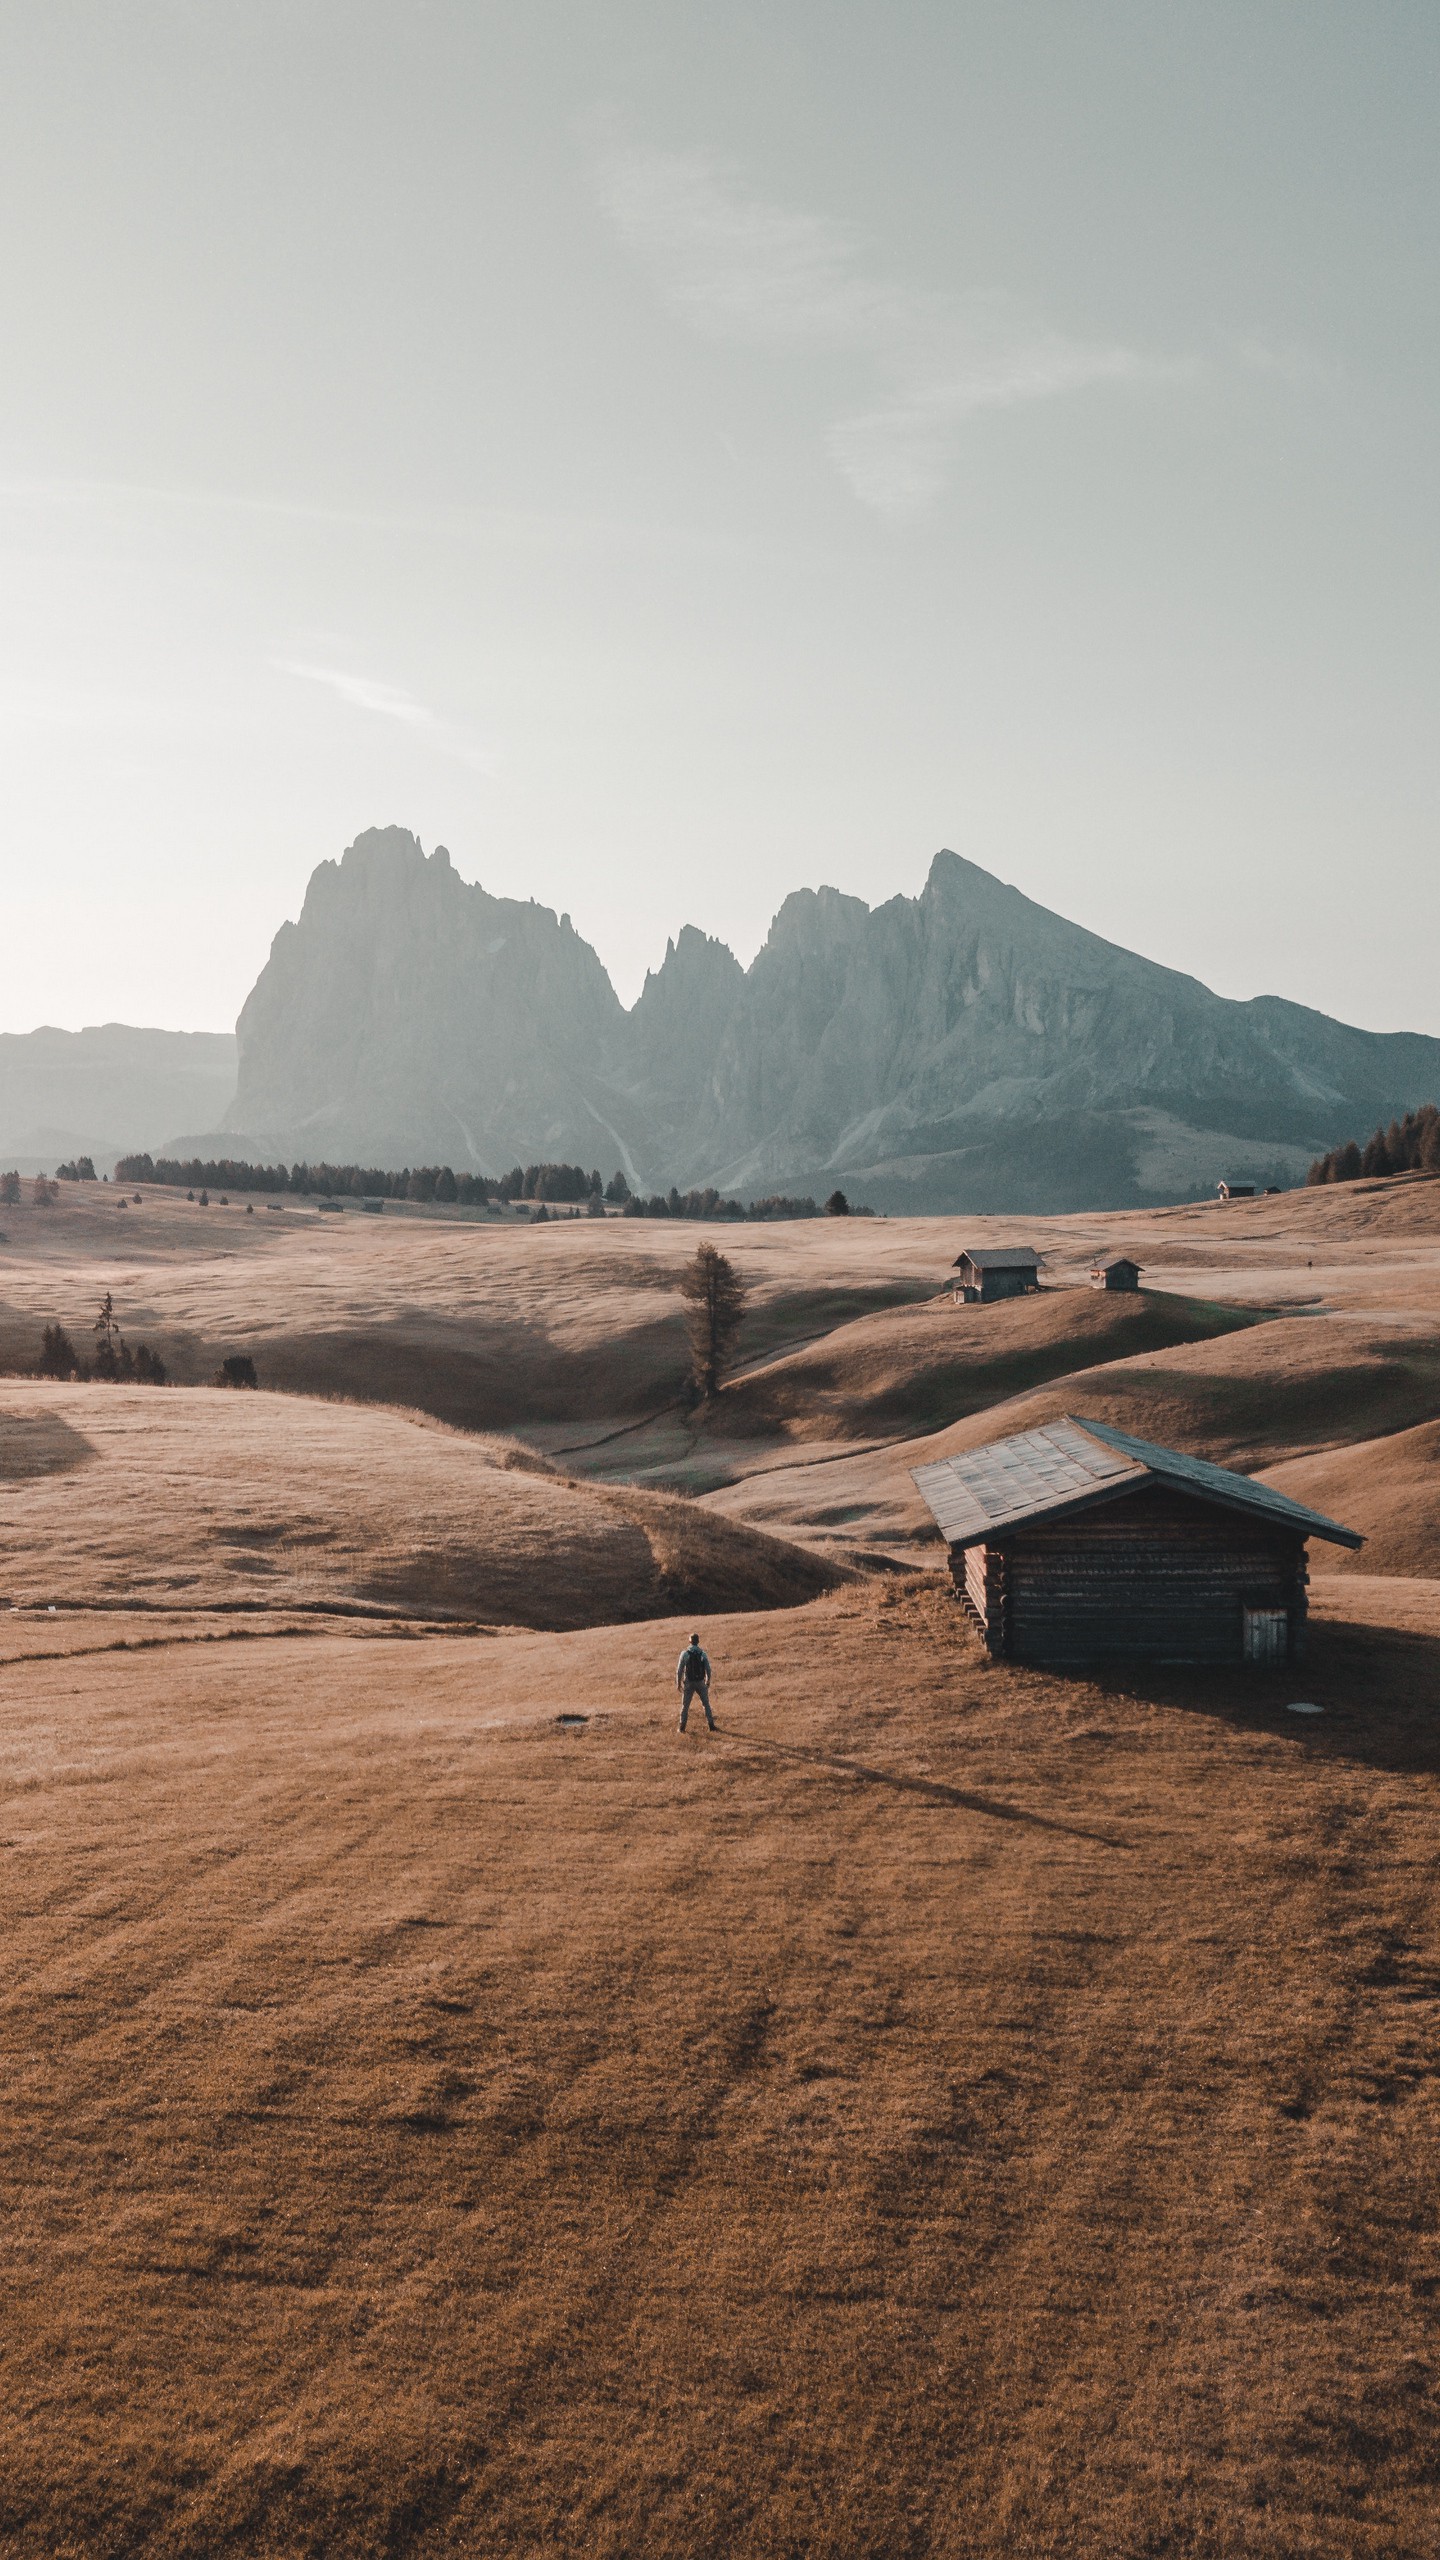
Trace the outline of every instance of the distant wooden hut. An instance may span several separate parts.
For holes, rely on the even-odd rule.
[[[1038,1289],[1041,1256],[1029,1247],[1009,1246],[966,1250],[958,1256],[952,1268],[956,1275],[955,1290],[956,1302],[985,1303],[1016,1297]]]
[[[1256,1197],[1256,1184],[1222,1179],[1217,1186],[1217,1196],[1224,1201]]]
[[[1099,1290],[1135,1293],[1138,1289],[1141,1266],[1131,1258],[1122,1256],[1094,1264],[1091,1269],[1090,1278],[1092,1287]]]
[[[948,1545],[952,1578],[992,1655],[1057,1666],[1112,1656],[1207,1664],[1278,1663],[1299,1659],[1306,1625],[1307,1538],[1315,1536],[1355,1549],[1361,1536],[1248,1477],[1127,1435],[1099,1422],[1064,1419],[911,1471]]]

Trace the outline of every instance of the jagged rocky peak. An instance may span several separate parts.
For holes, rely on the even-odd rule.
[[[676,939],[668,940],[664,959],[658,970],[649,971],[633,1012],[636,1017],[665,1010],[672,1003],[723,992],[733,995],[744,981],[744,970],[727,945],[687,923]]]
[[[862,931],[872,912],[865,901],[825,884],[816,889],[804,888],[789,893],[775,914],[760,957],[775,950],[824,946],[849,939]]]
[[[299,922],[283,928],[240,1020],[240,1082],[230,1126],[274,1137],[271,1152],[503,1166],[549,1156],[643,1168],[648,1188],[707,1183],[738,1191],[852,1189],[880,1205],[1058,1209],[1172,1198],[1212,1186],[1219,1170],[1290,1180],[1337,1138],[1429,1098],[1440,1083],[1440,1041],[1361,1032],[1267,1000],[1237,1005],[1068,921],[946,847],[932,858],[923,889],[875,907],[828,884],[787,896],[748,972],[721,941],[685,926],[627,1014],[594,950],[552,909],[488,894],[403,828],[372,829],[314,875]]]

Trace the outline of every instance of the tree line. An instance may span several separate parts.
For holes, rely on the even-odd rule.
[[[77,1352],[65,1328],[58,1322],[44,1328],[38,1374],[49,1379],[166,1385],[169,1377],[163,1360],[144,1341],[132,1348],[124,1337],[114,1308],[112,1293],[106,1292],[92,1330],[93,1352],[88,1363]]]
[[[106,1292],[91,1330],[93,1349],[88,1361],[78,1352],[66,1328],[59,1322],[44,1326],[37,1375],[47,1379],[84,1383],[97,1382],[165,1386],[171,1383],[164,1360],[144,1341],[132,1347],[123,1335],[111,1292]],[[223,1356],[211,1383],[221,1388],[254,1389],[259,1385],[253,1357],[247,1354]]]
[[[308,1197],[386,1199],[470,1206],[497,1203],[582,1206],[599,1216],[607,1205],[630,1217],[733,1221],[810,1218],[822,1214],[813,1197],[775,1194],[747,1203],[723,1196],[714,1187],[641,1196],[634,1193],[621,1170],[605,1182],[599,1170],[560,1162],[517,1165],[500,1177],[437,1166],[392,1171],[355,1164],[307,1163],[260,1165],[230,1159],[156,1159],[143,1152],[122,1157],[114,1168],[117,1181],[210,1192],[289,1194]],[[827,1215],[865,1215],[836,1190],[823,1206]]]
[[[1378,1127],[1363,1147],[1353,1138],[1312,1162],[1307,1178],[1309,1186],[1415,1171],[1440,1173],[1440,1106],[1430,1102],[1390,1123],[1388,1130]]]

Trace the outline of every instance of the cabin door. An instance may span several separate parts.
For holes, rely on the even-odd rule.
[[[1260,1665],[1282,1665],[1289,1655],[1289,1611],[1282,1608],[1245,1606],[1243,1612],[1243,1653],[1245,1661]]]

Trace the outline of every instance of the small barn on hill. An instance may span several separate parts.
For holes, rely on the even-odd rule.
[[[1217,1185],[1217,1195],[1222,1201],[1256,1197],[1256,1185],[1222,1178]]]
[[[1253,1479],[1092,1422],[1066,1418],[911,1471],[949,1547],[951,1574],[992,1655],[1057,1667],[1110,1656],[1205,1664],[1294,1661],[1302,1649],[1306,1610],[1306,1542],[1312,1535],[1355,1549],[1361,1536]]]
[[[1029,1247],[1009,1246],[962,1251],[953,1265],[956,1298],[967,1303],[988,1303],[1038,1290],[1041,1256]]]
[[[1138,1289],[1141,1266],[1131,1258],[1122,1256],[1093,1264],[1090,1275],[1092,1287],[1099,1290],[1135,1293]]]

